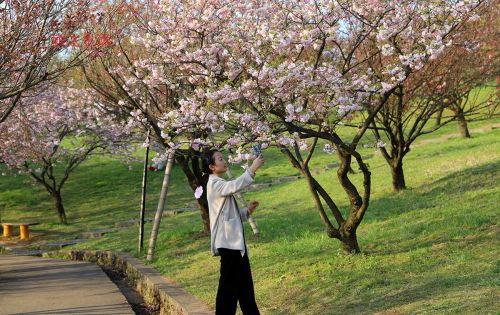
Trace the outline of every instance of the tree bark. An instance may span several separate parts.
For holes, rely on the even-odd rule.
[[[340,154],[341,164],[339,171],[339,179],[350,200],[351,208],[348,219],[344,220],[339,210],[327,194],[311,174],[308,168],[307,163],[303,163],[299,153],[296,159],[287,148],[281,150],[287,155],[293,166],[299,170],[304,176],[314,200],[316,207],[318,210],[322,221],[327,229],[327,234],[329,237],[339,239],[343,250],[348,253],[361,253],[357,239],[356,230],[362,218],[369,199],[363,200],[355,187],[346,176],[351,168],[351,155],[347,154]],[[332,224],[327,215],[320,199],[321,195],[330,208],[340,228],[336,229]],[[365,189],[369,189],[364,193],[369,195],[370,179],[369,181],[370,173],[361,161],[360,168],[365,178],[364,183]],[[360,159],[362,157],[356,156]]]
[[[196,175],[194,171],[190,168],[189,163],[199,163],[191,159],[188,155],[184,156],[185,155],[177,154],[176,157],[177,161],[181,167],[188,181],[189,186],[192,188],[193,192],[195,191],[197,187],[201,185],[201,180]],[[203,233],[209,235],[210,233],[209,209],[207,199],[201,198],[197,200],[199,207],[203,225]],[[195,167],[193,164],[193,168]]]
[[[467,122],[464,115],[462,108],[458,107],[455,112],[457,121],[458,121],[459,130],[462,138],[471,138],[471,136],[468,127]]]
[[[288,148],[282,146],[281,150],[283,154],[285,154],[295,168],[300,171],[305,178],[316,205],[317,210],[319,211],[320,217],[326,228],[326,232],[329,237],[340,239],[340,235],[337,229],[333,225],[327,215],[319,197],[321,196],[326,202],[335,217],[339,226],[344,222],[344,220],[340,212],[330,197],[319,183],[314,178],[309,170],[308,163],[310,157],[313,151],[309,152],[310,156],[304,162],[298,150],[295,150],[297,156],[293,155]],[[316,144],[315,140],[314,147]]]
[[[340,228],[340,242],[341,240],[343,250],[349,253],[361,253],[360,248],[357,240],[356,231],[363,217],[365,211],[368,205],[368,200],[370,184],[370,172],[359,165],[365,177],[364,183],[365,189],[369,189],[365,193],[366,200],[363,200],[354,184],[348,179],[348,174],[351,164],[352,155],[344,149],[338,148],[338,156],[340,161],[340,165],[338,169],[337,174],[340,183],[349,198],[350,205],[350,209],[348,217],[344,223]]]
[[[58,215],[60,223],[64,224],[65,225],[67,224],[67,220],[64,207],[63,204],[61,194],[59,190],[54,190],[51,195],[53,199]]]
[[[393,190],[396,192],[406,189],[406,188],[403,165],[402,160],[395,160],[397,161],[393,161],[393,163],[389,163],[391,170],[392,180]]]
[[[197,200],[200,208],[200,212],[203,223],[203,233],[208,235],[210,234],[210,230],[209,211],[208,202],[201,198]]]
[[[308,168],[304,168],[301,173],[305,176],[308,187],[313,197],[316,207],[320,214],[321,219],[326,227],[328,236],[334,238],[338,238],[338,233],[328,218],[321,201],[316,187],[315,186],[312,176]]]
[[[441,126],[442,116],[444,109],[445,108],[441,107],[440,108],[436,114],[436,118],[435,125],[439,126],[440,124]]]
[[[442,96],[440,97],[439,98],[439,108],[436,114],[436,118],[435,125],[437,126],[441,125],[442,120],[442,116],[445,108],[446,107],[444,97]]]
[[[342,244],[342,248],[345,252],[352,253],[361,253],[360,248],[358,242],[356,233],[356,229],[351,229],[347,226],[345,225],[341,228],[340,232],[341,236],[340,239]]]

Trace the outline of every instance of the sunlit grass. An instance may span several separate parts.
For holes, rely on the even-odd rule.
[[[500,280],[498,209],[500,201],[500,159],[499,128],[488,132],[474,133],[472,139],[453,138],[416,146],[405,159],[406,181],[409,189],[399,193],[392,193],[389,169],[382,157],[372,148],[362,150],[363,155],[374,154],[368,161],[373,175],[370,207],[358,231],[362,255],[346,255],[340,251],[340,242],[328,238],[303,179],[244,194],[247,200],[260,200],[261,206],[255,214],[262,235],[258,238],[251,236],[251,230],[246,226],[257,299],[262,314],[494,314],[499,310]],[[46,193],[24,176],[0,178],[0,203],[5,205],[1,220],[36,220],[44,223],[33,228],[34,233],[54,238],[71,238],[83,231],[113,227],[115,222],[138,217],[139,212],[142,164],[135,164],[131,172],[125,165],[112,159],[96,158],[84,163],[69,180],[63,194],[70,225],[62,226],[56,223],[55,211]],[[184,285],[189,291],[213,306],[217,287],[219,260],[209,255],[209,239],[199,235],[202,227],[199,213],[195,211],[163,218],[153,267]],[[138,231],[136,227],[110,234],[73,247],[80,248],[119,250],[136,254]],[[195,200],[179,167],[175,165],[166,208],[184,207]],[[298,174],[277,150],[265,152],[267,162],[258,176],[258,181],[266,181],[271,177]],[[336,178],[336,169],[316,176],[343,210],[347,211],[347,199]],[[150,171],[147,216],[152,217],[155,210],[163,173]],[[311,165],[318,168],[335,161],[335,157],[319,150]],[[437,138],[446,133],[456,132],[454,125],[450,125],[425,138]],[[472,129],[491,125],[498,122],[491,120],[472,124]],[[362,177],[357,173],[352,180],[359,185]],[[149,235],[151,224],[146,224],[146,240]],[[233,173],[240,174],[242,169],[235,165]]]

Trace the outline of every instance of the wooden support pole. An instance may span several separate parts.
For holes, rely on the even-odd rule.
[[[154,257],[154,253],[159,229],[162,216],[164,211],[168,189],[170,182],[170,177],[173,164],[175,151],[173,151],[169,154],[165,170],[165,172],[161,190],[160,197],[152,229],[151,234],[147,256],[147,261],[152,261]]]
[[[142,184],[141,207],[140,212],[139,229],[138,252],[140,254],[143,248],[144,234],[144,227],[145,207],[146,199],[147,177],[147,170],[149,153],[150,141],[150,130],[148,130],[146,139],[148,146],[146,147],[146,151],[144,159],[143,176]]]

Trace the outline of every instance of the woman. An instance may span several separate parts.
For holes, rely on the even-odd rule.
[[[248,249],[244,236],[243,221],[251,215],[258,205],[257,201],[252,202],[248,208],[239,209],[234,194],[249,186],[253,181],[257,170],[264,162],[262,155],[258,156],[242,175],[235,180],[227,181],[222,177],[227,170],[227,164],[219,150],[211,150],[204,153],[203,164],[203,171],[208,177],[206,188],[207,199],[209,208],[211,233],[211,247],[212,255],[221,257],[220,277],[216,301],[216,315],[232,315],[236,313],[237,302],[239,301],[241,309],[244,315],[260,314],[255,300],[252,276],[248,256]]]

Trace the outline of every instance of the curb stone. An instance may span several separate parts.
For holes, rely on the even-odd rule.
[[[180,208],[168,210],[165,210],[163,213],[163,217],[166,217],[175,215],[186,212],[193,211],[197,210],[197,208],[193,208],[189,207],[187,208]]]
[[[43,253],[43,257],[68,259],[72,260],[85,261],[96,263],[101,266],[122,270],[133,287],[143,296],[146,303],[159,310],[161,315],[165,315],[169,314],[176,315],[208,315],[213,313],[208,306],[194,296],[190,294],[184,289],[173,281],[167,278],[151,267],[145,265],[138,259],[127,254],[107,251],[72,250]]]
[[[63,247],[73,245],[87,241],[87,239],[75,239],[73,240],[63,240],[58,242],[41,244],[38,248],[43,251],[48,251],[62,249]]]
[[[141,221],[138,219],[131,219],[129,220],[116,222],[115,225],[115,227],[130,227],[135,225],[139,223]],[[147,222],[152,222],[153,220],[153,218],[145,218],[144,221]]]
[[[128,227],[116,227],[114,228],[104,229],[92,231],[84,232],[80,233],[79,239],[88,239],[100,237],[106,234],[122,230],[130,228]]]
[[[73,245],[87,241],[88,240],[82,239],[76,239],[72,240],[65,240],[57,242],[51,243],[45,243],[34,246],[30,245],[22,246],[24,245],[8,245],[0,243],[0,254],[9,255],[18,255],[37,256],[41,256],[44,252],[51,251],[59,250],[66,246]]]

